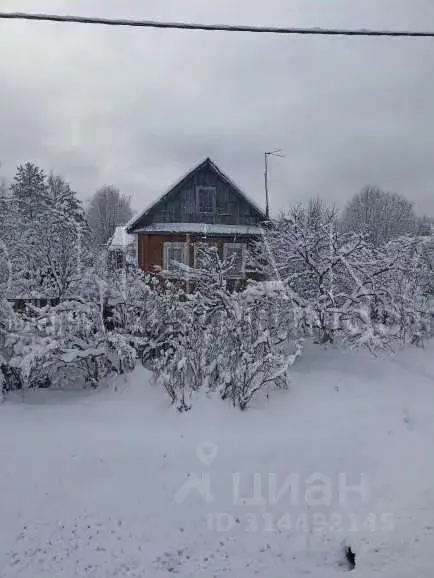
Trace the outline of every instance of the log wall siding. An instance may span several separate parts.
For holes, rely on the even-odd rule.
[[[143,234],[138,236],[138,263],[140,268],[146,272],[155,272],[155,266],[163,268],[164,252],[164,242],[178,242],[183,243],[187,242],[187,237],[189,237],[189,265],[194,267],[194,245],[198,243],[205,243],[217,246],[220,258],[223,258],[223,245],[226,243],[245,243],[248,247],[252,242],[252,238],[247,236],[207,236],[191,234],[187,235],[149,235]]]

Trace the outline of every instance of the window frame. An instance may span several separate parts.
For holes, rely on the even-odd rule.
[[[165,273],[171,276],[176,276],[178,273],[178,271],[171,270],[168,266],[169,266],[169,260],[168,256],[170,249],[182,249],[183,262],[182,260],[181,263],[188,266],[189,264],[189,259],[188,242],[182,242],[165,241],[163,245],[163,269]]]
[[[216,195],[217,193],[216,186],[198,185],[195,192],[196,194],[196,209],[199,214],[208,215],[214,215],[216,212]],[[199,200],[200,196],[200,192],[212,192],[212,209],[209,211],[204,211],[200,209],[200,202]]]
[[[245,279],[246,275],[246,263],[247,247],[247,243],[233,242],[227,242],[223,244],[223,259],[225,262],[228,258],[228,249],[233,248],[242,248],[242,269],[240,273],[232,274],[226,272],[226,277],[229,279]]]

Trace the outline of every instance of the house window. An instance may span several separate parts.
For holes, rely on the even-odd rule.
[[[175,273],[179,272],[179,268],[177,266],[177,262],[188,266],[188,247],[187,243],[173,242],[165,242],[164,247],[163,266],[164,270],[170,272]]]
[[[125,264],[125,255],[124,251],[118,249],[114,249],[116,250],[113,250],[109,253],[110,263],[113,269],[118,270],[123,269]]]
[[[237,279],[245,277],[246,246],[247,244],[239,243],[225,243],[223,249],[223,255],[224,261],[230,263],[230,267],[227,273],[227,277]]]
[[[218,250],[216,245],[214,245],[202,242],[203,243],[196,243],[194,247],[194,261],[196,269],[201,269],[206,270],[215,269],[218,263]]]
[[[214,214],[216,206],[216,188],[211,186],[198,186],[196,189],[196,204],[198,212],[204,214]]]

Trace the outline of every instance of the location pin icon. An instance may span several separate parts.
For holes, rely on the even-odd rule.
[[[196,449],[196,453],[198,458],[204,465],[208,466],[214,461],[217,456],[219,447],[215,443],[211,442],[203,442],[198,445]]]

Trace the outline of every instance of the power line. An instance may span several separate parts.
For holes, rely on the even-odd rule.
[[[312,35],[335,36],[360,36],[381,37],[434,38],[434,31],[356,29],[289,27],[275,27],[193,23],[127,19],[114,19],[79,16],[27,13],[10,13],[0,12],[0,19],[56,22],[128,27],[192,30],[232,32],[266,33],[284,35]]]

